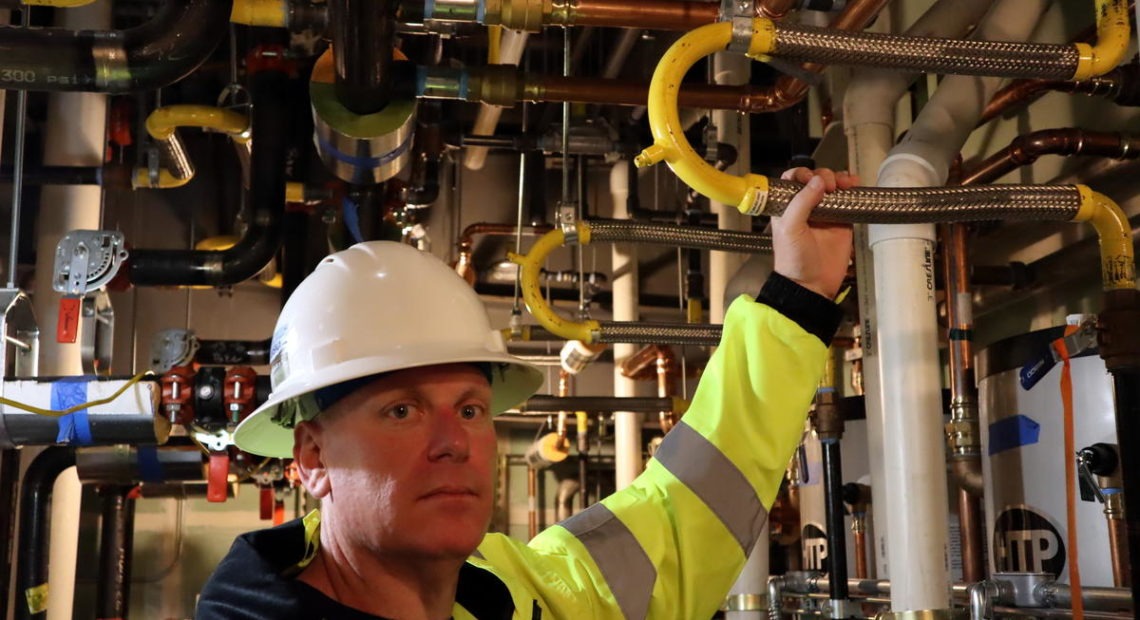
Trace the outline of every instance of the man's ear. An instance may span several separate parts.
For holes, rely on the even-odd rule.
[[[293,451],[294,459],[302,484],[311,495],[319,499],[326,497],[331,491],[331,486],[323,460],[323,429],[319,423],[312,421],[298,423],[294,429],[294,444]]]

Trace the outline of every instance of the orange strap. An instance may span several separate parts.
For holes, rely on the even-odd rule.
[[[1064,417],[1064,454],[1066,486],[1067,525],[1069,575],[1072,601],[1072,617],[1076,620],[1083,620],[1084,613],[1079,564],[1078,535],[1076,511],[1077,502],[1076,493],[1077,485],[1073,395],[1070,358],[1064,339],[1053,341],[1053,347],[1063,362],[1060,386]],[[1068,326],[1064,336],[1068,336],[1079,330],[1079,326]]]

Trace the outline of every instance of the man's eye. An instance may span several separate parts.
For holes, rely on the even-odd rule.
[[[389,408],[386,413],[388,417],[399,420],[407,419],[411,414],[412,410],[410,406],[406,404],[399,404]]]
[[[473,420],[483,416],[486,412],[486,408],[479,405],[467,405],[461,408],[461,415],[464,419]]]

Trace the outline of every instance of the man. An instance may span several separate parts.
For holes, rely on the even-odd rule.
[[[397,244],[367,242],[330,257],[298,288],[278,319],[271,353],[274,390],[269,400],[239,426],[234,438],[241,448],[259,454],[294,458],[306,489],[323,503],[319,515],[240,537],[203,590],[196,616],[202,620],[318,618],[336,619],[549,618],[708,618],[715,612],[755,542],[800,434],[840,313],[833,301],[849,265],[852,238],[847,227],[810,225],[807,216],[827,191],[854,186],[857,180],[845,173],[797,168],[784,175],[807,184],[773,226],[776,270],[755,301],[742,295],[728,310],[722,339],[687,413],[634,484],[540,535],[527,544],[486,531],[492,512],[496,439],[490,416],[527,398],[542,381],[536,370],[510,357],[472,290],[435,258]]]

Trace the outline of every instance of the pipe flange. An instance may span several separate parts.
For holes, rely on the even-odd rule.
[[[764,611],[768,609],[768,594],[746,593],[731,595],[727,597],[721,607],[721,611],[727,612],[738,611]]]
[[[321,158],[327,168],[344,181],[355,184],[377,184],[394,177],[409,163],[415,122],[416,100],[393,100],[381,110],[372,114],[358,115],[347,109],[338,99],[335,93],[332,50],[328,50],[318,61],[313,69],[310,85],[314,124],[314,141]]]

